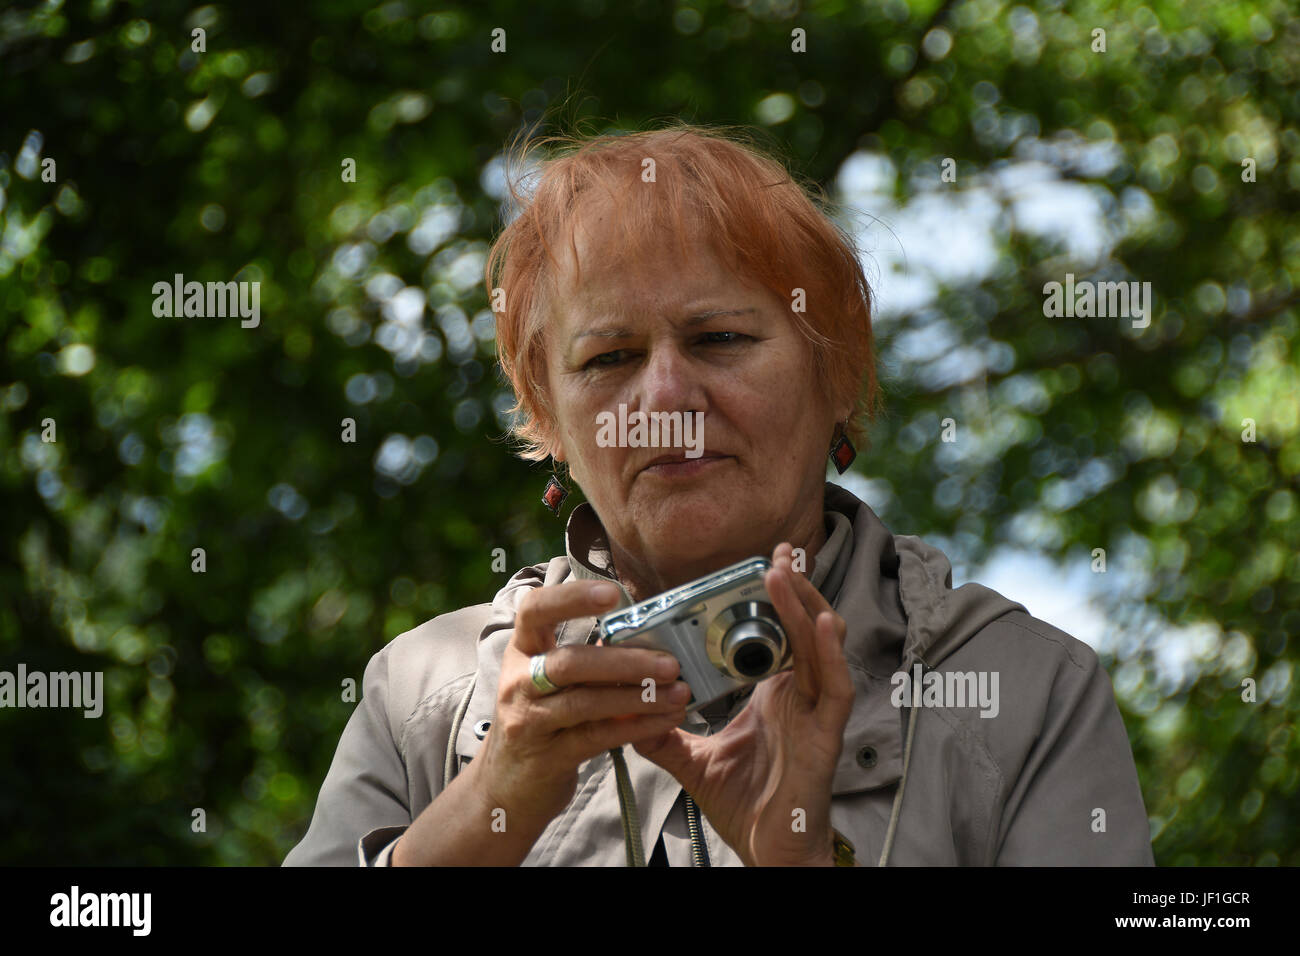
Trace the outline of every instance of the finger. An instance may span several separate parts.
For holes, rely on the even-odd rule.
[[[819,590],[804,576],[792,572],[792,582],[795,593],[799,597],[810,617],[814,620],[822,613],[831,613],[834,617],[834,622],[838,637],[842,643],[847,633],[847,624]]]
[[[698,765],[696,753],[700,738],[678,728],[673,728],[665,733],[645,738],[634,744],[634,749],[642,756],[670,774],[690,792],[695,788],[697,783],[692,768]]]
[[[630,684],[642,685],[647,678],[654,681],[656,686],[674,681],[680,672],[680,664],[669,652],[633,647],[600,647],[574,644],[556,648],[546,653],[545,673],[553,683],[561,687],[583,684],[605,685]]]
[[[817,705],[819,721],[829,723],[841,732],[851,710],[855,692],[843,648],[843,640],[836,622],[838,616],[831,612],[825,612],[817,616],[816,623],[817,644],[821,663],[822,686]]]
[[[649,698],[641,687],[573,687],[562,693],[540,698],[526,715],[530,730],[539,733],[555,733],[587,723],[598,722],[620,717],[625,718],[683,711],[690,698],[690,692],[685,682],[677,681],[657,689]]]
[[[793,590],[793,575],[788,571],[791,567],[792,549],[788,543],[783,542],[774,549],[770,582],[765,579],[765,584],[776,608],[790,643],[797,689],[802,695],[815,697],[817,684],[815,672],[806,666],[813,652],[809,640],[805,638],[803,624],[809,620]]]
[[[794,590],[799,599],[804,605],[809,615],[813,620],[822,611],[834,610],[821,592],[814,586],[806,575],[795,572],[791,566],[791,572]]]
[[[556,739],[558,753],[557,758],[575,766],[606,751],[631,743],[636,747],[641,741],[652,740],[674,733],[685,733],[677,729],[686,717],[684,708],[672,713],[648,715],[627,719],[612,718],[604,721],[589,722],[567,730]]]
[[[805,637],[803,644],[808,671],[811,675],[815,696],[820,694],[822,681],[820,660],[816,645],[816,618],[819,610],[810,609],[807,599],[801,592],[805,588],[809,589],[820,598],[819,594],[804,575],[793,570],[793,548],[783,555],[782,566],[786,576],[786,581],[794,598],[805,614],[800,620],[806,622]]]
[[[613,608],[619,599],[618,587],[611,582],[576,581],[532,590],[519,601],[510,645],[529,656],[547,651],[556,646],[555,629],[562,621],[598,614]]]
[[[775,565],[765,578],[765,586],[776,610],[791,646],[796,684],[799,693],[809,700],[816,700],[819,685],[812,622],[801,602],[797,598],[793,589],[787,560]]]

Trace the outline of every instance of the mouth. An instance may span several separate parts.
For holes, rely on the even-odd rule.
[[[652,460],[641,469],[640,474],[663,478],[688,478],[709,470],[734,457],[720,453],[706,450],[700,457],[687,458],[684,453],[662,455]]]

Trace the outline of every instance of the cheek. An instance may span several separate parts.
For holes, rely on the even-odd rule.
[[[571,456],[587,446],[585,439],[588,430],[584,425],[593,418],[581,393],[571,388],[564,388],[552,392],[554,413],[558,423],[557,431],[565,444],[567,451]]]
[[[583,484],[600,483],[605,475],[612,472],[619,456],[627,453],[616,446],[602,447],[597,443],[598,428],[596,422],[597,408],[577,407],[570,406],[567,410],[569,418],[564,431],[565,448],[568,454],[570,473]]]
[[[803,344],[803,339],[792,331],[786,336],[773,342],[771,348],[764,350],[763,360],[755,365],[754,372],[763,378],[762,386],[768,395],[778,394],[787,400],[807,394],[814,373],[811,362],[811,354]]]
[[[801,380],[792,380],[781,377],[765,377],[734,399],[732,406],[759,440],[769,444],[791,444],[802,437],[793,431],[807,415],[805,383]]]

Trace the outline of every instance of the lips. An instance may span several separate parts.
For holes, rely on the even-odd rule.
[[[683,453],[661,455],[642,466],[641,471],[663,464],[678,464],[700,462],[712,459],[717,459],[733,457],[725,454],[713,451],[705,450],[699,457],[688,457]]]

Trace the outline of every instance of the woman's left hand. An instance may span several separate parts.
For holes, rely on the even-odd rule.
[[[846,624],[806,577],[792,570],[792,547],[784,542],[773,552],[772,567],[764,582],[793,650],[793,671],[783,671],[758,683],[742,712],[717,734],[703,738],[677,728],[663,736],[634,745],[638,752],[673,775],[691,795],[717,832],[747,865],[831,865],[833,861],[830,816],[831,786],[855,692],[843,652]]]

